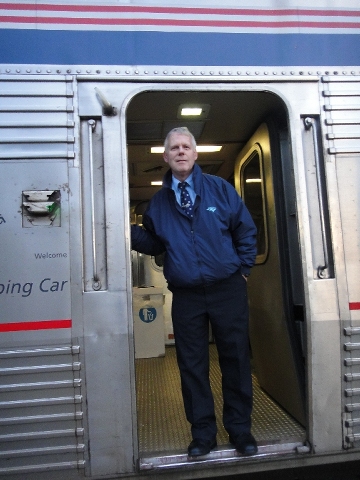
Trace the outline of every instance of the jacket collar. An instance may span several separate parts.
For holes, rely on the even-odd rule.
[[[194,165],[193,172],[193,176],[194,188],[195,192],[200,194],[201,184],[202,174],[202,170],[200,166],[196,163]],[[172,189],[172,172],[170,168],[165,174],[163,178],[163,187]]]

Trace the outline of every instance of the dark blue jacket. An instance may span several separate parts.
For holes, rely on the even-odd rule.
[[[143,216],[143,224],[146,230],[132,227],[132,248],[143,253],[155,255],[165,250],[164,267],[164,275],[170,287],[189,287],[210,284],[228,277],[240,269],[243,274],[248,274],[255,261],[256,251],[256,227],[242,199],[231,185],[220,177],[202,173],[201,168],[195,163],[193,173],[194,189],[196,193],[193,220],[189,219],[176,200],[174,192],[171,187],[173,174],[170,170],[166,173],[163,182],[163,188],[153,196]]]

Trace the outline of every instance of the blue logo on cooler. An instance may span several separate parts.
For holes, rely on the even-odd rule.
[[[144,307],[146,308],[141,308],[139,311],[139,316],[142,321],[146,323],[150,323],[155,320],[155,319],[157,315],[156,309],[152,307]]]

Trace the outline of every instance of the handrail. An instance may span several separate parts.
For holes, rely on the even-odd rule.
[[[92,288],[96,291],[101,289],[101,282],[97,272],[97,261],[96,242],[95,219],[95,212],[94,189],[93,164],[93,133],[96,127],[96,121],[92,119],[88,120],[89,158],[90,183],[91,203],[91,221],[92,243],[93,270],[93,279]]]
[[[324,265],[319,265],[317,268],[317,274],[319,278],[325,278],[325,270],[327,270],[329,266],[329,255],[328,257],[329,248],[328,241],[326,233],[326,227],[324,209],[324,202],[323,197],[324,187],[320,167],[320,159],[318,137],[318,124],[312,117],[307,117],[304,119],[304,123],[306,130],[310,130],[312,127],[315,161],[316,174],[318,193],[319,206],[320,214],[320,218],[322,238],[323,251],[324,257]]]

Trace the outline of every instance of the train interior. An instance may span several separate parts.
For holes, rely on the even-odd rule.
[[[186,90],[183,86],[180,90],[146,91],[132,98],[127,110],[127,139],[131,221],[140,225],[148,202],[161,185],[162,178],[167,169],[162,157],[161,148],[152,153],[152,147],[161,147],[168,131],[177,126],[187,126],[195,136],[199,150],[198,163],[204,172],[222,177],[235,186],[243,197],[258,227],[258,257],[248,282],[250,311],[250,340],[253,370],[254,402],[252,431],[259,444],[259,454],[268,455],[292,453],[298,449],[306,449],[306,419],[304,322],[300,256],[297,231],[294,185],[287,111],[282,100],[274,94],[263,91],[230,91]],[[188,462],[186,448],[191,439],[190,430],[183,409],[171,321],[171,295],[162,274],[162,257],[151,257],[132,251],[134,333],[138,432],[140,468],[146,469],[149,464],[163,466]],[[240,460],[232,448],[221,422],[222,408],[221,375],[217,360],[216,348],[210,332],[209,341],[211,364],[210,378],[215,402],[218,425],[218,448],[201,461]]]

